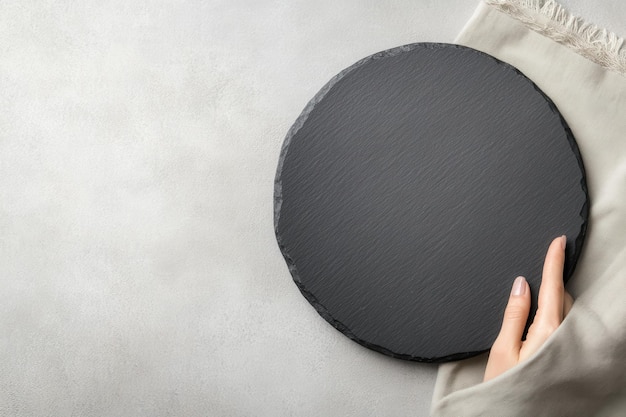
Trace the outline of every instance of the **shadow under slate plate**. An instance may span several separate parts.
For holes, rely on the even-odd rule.
[[[465,358],[488,349],[496,337],[513,279],[520,274],[526,276],[532,288],[534,313],[545,251],[554,236],[568,235],[565,280],[571,275],[582,247],[587,221],[588,206],[583,164],[573,136],[553,103],[526,77],[511,66],[481,52],[457,45],[420,43],[388,50],[365,58],[337,75],[315,96],[289,131],[281,153],[275,185],[275,229],[278,243],[297,286],[322,317],[347,336],[365,346],[396,358],[423,361],[441,361]]]

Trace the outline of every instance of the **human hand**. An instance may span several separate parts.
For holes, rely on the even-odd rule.
[[[541,284],[538,297],[538,308],[525,340],[521,341],[528,317],[531,301],[529,285],[524,277],[518,277],[514,282],[505,312],[501,329],[491,349],[483,381],[488,381],[527,359],[539,349],[548,338],[558,327],[571,308],[573,301],[572,297],[564,290],[563,277],[566,237],[562,236],[553,240],[547,252],[543,268]]]

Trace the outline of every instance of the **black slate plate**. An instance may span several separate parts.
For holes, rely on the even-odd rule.
[[[571,131],[553,103],[538,87],[515,68],[488,55],[466,47],[446,44],[418,43],[384,51],[361,60],[332,79],[307,106],[288,133],[282,149],[275,184],[275,229],[278,243],[297,286],[322,317],[347,336],[365,346],[396,358],[432,362],[465,358],[489,349],[497,334],[512,282],[517,275],[526,275],[532,289],[534,313],[545,251],[553,237],[568,235],[565,280],[571,276],[582,247],[588,217],[588,201],[582,160]]]

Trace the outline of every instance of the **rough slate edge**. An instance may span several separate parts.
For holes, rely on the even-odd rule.
[[[526,79],[535,90],[544,97],[552,111],[557,114],[566,133],[566,137],[575,156],[582,174],[580,184],[585,196],[585,200],[579,213],[582,219],[580,231],[574,242],[574,252],[570,257],[566,256],[566,264],[564,270],[564,281],[567,282],[573,273],[578,259],[581,254],[588,226],[588,219],[590,203],[585,170],[582,157],[572,132],[567,123],[552,100],[531,80],[515,67],[488,54],[469,47],[453,44],[424,42],[426,43],[413,43],[382,51],[361,59],[351,66],[341,71],[335,76],[310,100],[287,133],[280,152],[274,188],[274,230],[279,247],[294,281],[305,298],[326,321],[346,336],[365,347],[391,357],[405,360],[429,363],[438,363],[465,359],[481,354],[487,350],[458,353],[441,357],[424,358],[394,352],[382,346],[368,342],[353,334],[349,328],[333,317],[327,309],[304,285],[301,280],[295,263],[288,253],[281,240],[278,230],[282,200],[282,189],[281,176],[283,164],[293,137],[305,123],[314,107],[319,103],[338,81],[355,69],[373,60],[395,56],[419,48],[433,49],[452,48],[468,50],[492,60]],[[569,264],[568,259],[574,260]]]

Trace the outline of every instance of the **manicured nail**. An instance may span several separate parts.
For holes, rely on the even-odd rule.
[[[565,235],[562,235],[560,239],[561,239],[561,245],[563,250],[565,250],[566,246],[567,239]]]
[[[512,289],[511,295],[514,296],[521,296],[525,294],[526,290],[526,281],[524,277],[520,276],[515,279]]]

